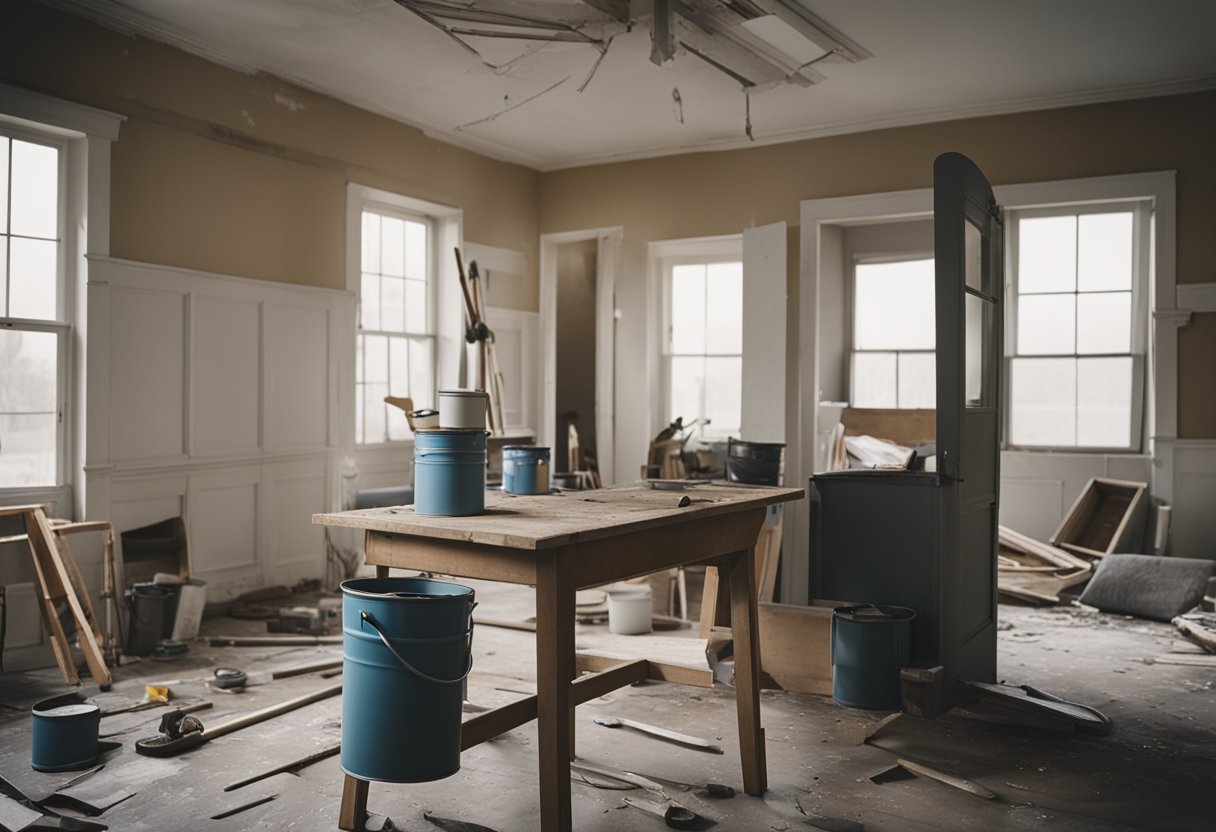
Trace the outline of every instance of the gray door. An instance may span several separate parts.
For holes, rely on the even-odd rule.
[[[999,434],[1001,422],[1001,368],[1003,276],[1001,213],[988,182],[975,164],[958,152],[939,155],[934,164],[934,225],[936,270],[937,422],[938,469],[941,476],[941,543],[937,582],[941,603],[941,654],[947,673],[947,706],[960,696],[958,680],[996,681],[996,558],[999,479]]]

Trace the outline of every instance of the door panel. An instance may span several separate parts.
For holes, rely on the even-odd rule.
[[[943,662],[948,674],[947,704],[963,697],[957,680],[996,681],[996,548],[999,482],[999,433],[1000,427],[1003,267],[1000,209],[984,176],[969,158],[950,152],[935,159],[934,178],[937,357],[937,443],[942,484],[941,567],[949,588],[943,598]]]

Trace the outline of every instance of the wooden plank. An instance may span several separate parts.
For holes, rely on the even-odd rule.
[[[472,544],[451,540],[412,536],[402,537],[380,531],[368,531],[365,536],[365,562],[388,568],[406,568],[458,577],[478,578],[517,584],[534,585],[536,581],[535,563],[527,552],[520,552],[516,558],[490,546]]]
[[[756,546],[756,558],[760,561],[758,565],[758,600],[762,602],[770,602],[774,600],[776,582],[780,564],[779,562],[783,535],[784,512],[779,510],[775,525],[771,526],[766,525]],[[763,534],[767,532],[767,539]]]
[[[745,793],[757,797],[767,790],[766,752],[761,721],[759,691],[760,659],[755,578],[752,549],[748,548],[739,554],[738,559],[729,572],[732,632],[734,636],[735,684],[740,751]]]
[[[48,583],[49,578],[40,558],[34,554],[33,563],[39,589],[38,598],[44,624],[49,632],[56,661],[66,684],[75,686],[80,684],[80,680],[71,651],[70,644],[59,620],[54,601],[50,593]],[[33,541],[30,541],[31,553],[35,553]]]
[[[868,435],[893,441],[911,448],[919,442],[932,442],[936,440],[936,409],[895,409],[846,407],[842,411],[840,420],[848,436]]]
[[[498,491],[486,492],[486,514],[470,517],[432,517],[417,515],[412,506],[380,508],[313,515],[313,523],[357,528],[429,538],[515,549],[543,549],[559,547],[577,540],[581,543],[677,524],[700,522],[707,518],[802,498],[802,489],[709,483],[686,483],[682,493],[651,489],[648,483],[640,482],[592,491],[563,493],[559,495],[513,495]],[[680,498],[687,496],[692,504],[680,508]]]
[[[1001,546],[1033,556],[1045,562],[1059,567],[1077,569],[1090,567],[1090,562],[1072,553],[1022,534],[1004,525],[998,527],[998,541]]]
[[[787,605],[761,602],[758,607],[758,622],[762,668],[782,690],[823,695],[832,695],[831,635],[832,607],[824,607]]]

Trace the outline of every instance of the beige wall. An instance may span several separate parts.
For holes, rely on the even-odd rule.
[[[111,254],[116,257],[276,281],[334,288],[344,288],[344,212],[348,180],[463,209],[465,238],[526,253],[534,276],[538,249],[538,173],[522,166],[504,163],[427,138],[419,130],[266,76],[241,74],[147,39],[128,37],[29,3],[0,3],[0,81],[128,116],[112,151]],[[498,281],[489,304],[532,310],[538,308],[535,277],[530,281]]]
[[[540,228],[543,233],[623,225],[625,266],[618,278],[618,300],[625,313],[618,329],[618,367],[636,366],[644,357],[646,299],[645,290],[646,246],[649,241],[734,233],[744,228],[780,220],[798,224],[800,200],[929,187],[934,156],[948,150],[960,151],[975,160],[994,185],[1176,169],[1178,282],[1204,282],[1216,279],[1216,203],[1216,93],[1210,92],[900,128],[731,151],[677,156],[551,172],[541,176]],[[1179,432],[1183,438],[1216,437],[1216,327],[1200,315],[1180,340]],[[617,439],[623,445],[643,441],[643,429]]]

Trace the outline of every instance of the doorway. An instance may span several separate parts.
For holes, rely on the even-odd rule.
[[[620,227],[547,234],[541,235],[540,314],[542,374],[541,412],[539,444],[551,447],[554,471],[569,470],[568,447],[569,425],[574,422],[583,452],[589,450],[598,465],[600,479],[605,485],[614,482],[615,417],[615,276],[622,238]]]

